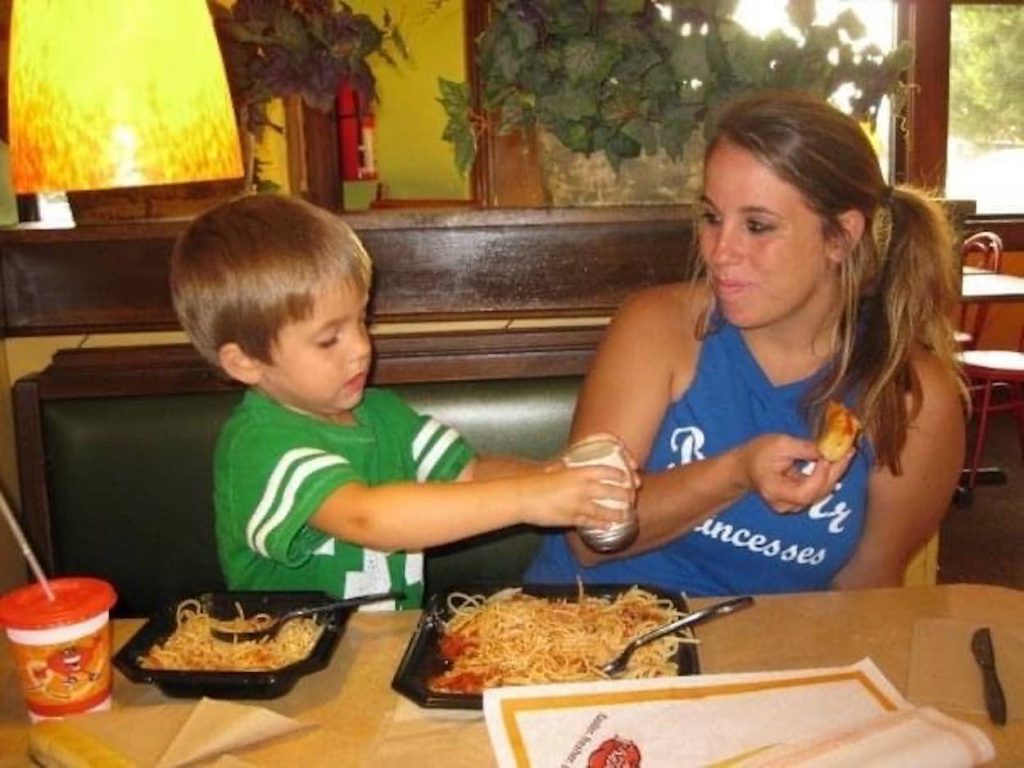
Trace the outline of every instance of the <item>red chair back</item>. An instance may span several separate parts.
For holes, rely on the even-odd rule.
[[[962,267],[973,267],[994,272],[1001,272],[1003,246],[1001,238],[995,232],[984,231],[973,234],[965,239],[961,247]],[[973,304],[969,302],[961,302],[958,338],[963,349],[976,349],[988,319],[989,303]]]

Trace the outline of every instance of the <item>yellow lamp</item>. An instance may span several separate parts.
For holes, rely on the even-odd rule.
[[[237,178],[243,175],[237,128],[222,60],[206,0],[15,0],[12,13],[9,77],[9,134],[12,179],[17,193],[115,188]]]

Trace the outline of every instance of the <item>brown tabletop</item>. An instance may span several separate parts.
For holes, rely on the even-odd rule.
[[[400,613],[357,613],[351,620],[329,668],[301,680],[293,691],[278,699],[254,703],[319,727],[238,753],[238,757],[250,765],[355,766],[494,766],[483,718],[474,713],[450,713],[422,710],[392,691],[389,685],[419,615],[414,612]],[[907,693],[912,631],[918,618],[944,618],[983,623],[1020,622],[1024,614],[1024,592],[992,586],[972,585],[946,585],[759,597],[751,609],[699,628],[701,667],[705,673],[788,669],[849,664],[869,656],[897,688]],[[26,765],[28,723],[5,639],[0,644],[0,766]],[[997,748],[995,765],[1024,766],[1024,719],[1001,727],[992,726],[985,717],[949,712],[953,716],[975,724],[987,732]],[[133,684],[115,675],[115,708],[172,702],[150,686]],[[115,621],[115,646],[127,640],[141,622]],[[712,601],[692,600],[695,608]]]

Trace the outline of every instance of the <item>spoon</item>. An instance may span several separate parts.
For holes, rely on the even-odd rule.
[[[685,627],[694,625],[715,617],[727,614],[753,604],[754,600],[752,596],[743,596],[717,603],[703,609],[688,614],[681,618],[650,631],[627,644],[621,652],[613,659],[600,667],[601,671],[609,677],[617,676],[625,670],[631,657],[638,648],[655,640],[678,631]]]
[[[330,612],[337,610],[385,600],[396,600],[404,597],[404,593],[391,591],[393,592],[377,593],[336,600],[314,606],[310,606],[293,609],[271,618],[269,622],[257,628],[238,630],[212,625],[209,630],[214,638],[229,642],[243,642],[273,639],[287,622],[296,618]]]

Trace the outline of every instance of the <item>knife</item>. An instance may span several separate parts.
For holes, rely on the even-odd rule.
[[[997,675],[995,663],[995,658],[990,628],[985,627],[975,631],[972,636],[971,647],[974,657],[982,672],[985,704],[991,721],[998,725],[1004,725],[1006,721],[1006,704],[1003,690]]]

